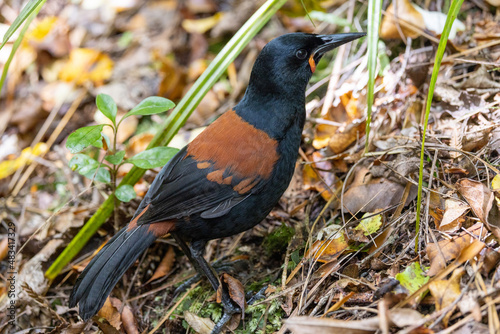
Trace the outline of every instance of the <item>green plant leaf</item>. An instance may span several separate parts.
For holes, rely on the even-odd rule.
[[[69,166],[72,170],[77,172],[82,175],[85,175],[92,172],[92,173],[98,168],[99,164],[96,160],[92,158],[85,154],[77,154],[73,156],[69,162]]]
[[[164,112],[175,107],[175,104],[171,101],[165,98],[156,96],[152,96],[147,98],[142,101],[135,107],[126,114],[123,118],[124,119],[130,116],[135,115],[148,115],[160,113]]]
[[[10,65],[18,49],[21,44],[28,29],[30,25],[33,20],[37,15],[42,6],[41,5],[35,9],[26,20],[25,24],[21,30],[19,36],[14,43],[11,51],[7,60],[4,64],[2,72],[2,75],[0,79],[0,92],[1,92],[5,82]]]
[[[3,37],[2,44],[0,45],[0,49],[4,48],[3,47],[14,33],[22,24],[23,22],[27,20],[30,15],[38,8],[36,7],[43,5],[47,0],[30,0],[26,5],[21,11],[7,31]]]
[[[100,166],[99,162],[85,154],[77,154],[69,161],[69,165],[72,170],[75,171],[89,179],[93,179],[100,182],[109,183],[111,180],[110,173],[108,169]]]
[[[430,277],[426,276],[418,262],[413,262],[410,266],[406,267],[404,271],[400,273],[396,274],[395,278],[400,282],[401,286],[405,287],[410,293],[410,295],[418,290],[425,284],[429,281]]]
[[[96,98],[96,104],[99,110],[109,119],[115,124],[117,112],[117,106],[115,102],[112,98],[112,97],[106,94],[99,94]]]
[[[156,147],[151,149],[141,152],[127,160],[127,162],[131,163],[135,166],[140,168],[147,169],[155,168],[164,166],[179,150],[175,148],[167,147]]]
[[[123,185],[119,187],[115,190],[115,195],[120,201],[124,202],[128,202],[136,197],[136,193],[132,185]]]
[[[91,172],[92,173],[85,174],[81,174],[90,179],[93,179],[100,182],[106,183],[110,183],[111,181],[111,177],[110,173],[108,169],[104,167],[99,167],[98,169]]]
[[[77,153],[81,151],[87,147],[93,144],[102,137],[101,132],[103,130],[104,124],[89,126],[78,129],[69,135],[66,143],[66,147],[70,150],[71,153]]]
[[[91,145],[97,148],[103,149],[104,147],[104,142],[106,143],[107,147],[106,149],[110,147],[110,140],[108,136],[104,133],[101,133],[102,136],[93,143]]]
[[[117,165],[121,163],[122,162],[125,155],[125,151],[122,150],[117,152],[113,155],[109,155],[105,157],[105,160],[115,165]]]

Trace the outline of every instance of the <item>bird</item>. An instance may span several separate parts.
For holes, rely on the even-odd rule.
[[[97,313],[120,278],[144,251],[158,238],[168,234],[173,236],[198,273],[205,275],[214,290],[218,289],[220,282],[216,272],[204,258],[203,254],[207,241],[234,235],[252,228],[263,220],[277,203],[291,181],[294,171],[306,118],[305,106],[307,85],[323,55],[341,45],[363,37],[365,33],[354,32],[341,34],[323,35],[300,33],[290,33],[277,37],[264,46],[255,61],[244,96],[233,108],[225,112],[171,159],[157,175],[129,223],[114,235],[90,262],[77,279],[69,299],[69,306],[73,308],[78,304],[80,318],[87,320]],[[226,289],[222,289],[221,299],[224,313],[211,332],[220,333],[233,314],[241,312],[240,308],[232,301]]]

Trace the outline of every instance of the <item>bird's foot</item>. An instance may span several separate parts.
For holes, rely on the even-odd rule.
[[[249,298],[247,303],[248,305],[252,305],[258,300],[265,298],[265,291],[266,291],[268,287],[267,285],[265,286],[259,290],[259,291]]]
[[[243,261],[239,259],[234,261],[226,261],[230,256],[225,256],[217,260],[212,263],[212,266],[218,274],[225,272],[232,272],[235,266],[239,264]],[[174,296],[176,296],[183,292],[193,284],[199,281],[203,277],[204,276],[197,272],[194,276],[188,279],[181,284],[174,292]]]
[[[220,334],[226,324],[230,321],[233,315],[238,314],[242,312],[240,308],[241,307],[236,306],[229,300],[224,301],[224,297],[223,299],[223,303],[224,311],[223,315],[220,320],[216,324],[211,332],[211,334]]]

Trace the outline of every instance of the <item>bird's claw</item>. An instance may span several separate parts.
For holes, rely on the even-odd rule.
[[[249,305],[253,305],[256,301],[260,299],[265,298],[265,291],[266,291],[268,287],[267,285],[262,288],[250,298],[249,299],[247,303]]]
[[[232,316],[235,314],[241,313],[241,311],[240,307],[234,305],[231,301],[226,298],[225,299],[224,296],[222,301],[224,309],[224,313],[220,320],[218,321],[211,332],[211,334],[220,334],[226,324],[230,321]]]

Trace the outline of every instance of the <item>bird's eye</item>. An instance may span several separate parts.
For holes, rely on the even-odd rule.
[[[297,58],[302,60],[306,58],[307,56],[307,51],[303,49],[299,49],[296,53],[296,56]]]

